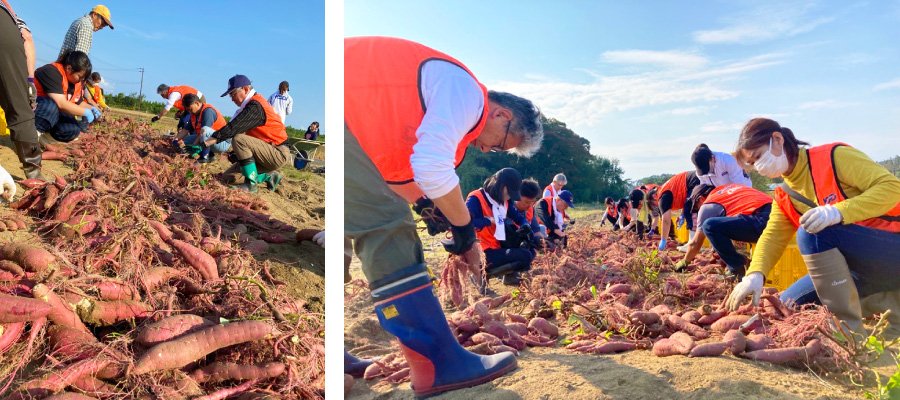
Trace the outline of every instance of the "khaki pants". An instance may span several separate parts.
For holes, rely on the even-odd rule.
[[[344,136],[345,170],[344,211],[345,215],[344,228],[346,237],[353,240],[353,247],[362,264],[362,269],[369,283],[379,280],[396,271],[414,264],[424,263],[423,247],[418,235],[409,204],[389,188],[367,154],[361,148],[355,137],[345,128]],[[345,241],[345,254],[349,253],[349,241]],[[345,276],[350,264],[345,263]]]
[[[232,150],[239,161],[254,158],[258,173],[266,173],[277,170],[288,163],[291,158],[291,154],[287,145],[275,146],[269,143],[246,134],[239,134],[233,137],[232,144]]]

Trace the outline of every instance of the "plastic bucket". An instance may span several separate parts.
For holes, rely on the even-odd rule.
[[[295,154],[294,161],[294,167],[299,170],[301,170],[307,166],[309,162],[308,153],[303,150],[297,150],[297,154]]]

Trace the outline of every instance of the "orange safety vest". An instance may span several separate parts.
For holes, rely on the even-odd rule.
[[[658,198],[667,191],[671,192],[673,196],[672,209],[679,209],[683,208],[687,198],[687,177],[690,171],[686,171],[675,175],[663,184],[659,191],[659,195]]]
[[[211,109],[216,113],[216,118],[211,128],[217,131],[224,127],[227,123],[224,118],[221,114],[216,108],[211,105],[207,104],[203,104],[201,108],[197,114],[191,114],[190,119],[191,125],[195,133],[199,134],[203,128],[202,123],[202,115],[206,109]]]
[[[836,167],[834,160],[834,152],[838,146],[850,146],[843,143],[831,143],[807,149],[810,173],[812,179],[816,197],[815,201],[819,205],[831,205],[836,204],[848,198],[837,179]],[[900,233],[900,201],[884,215],[857,222],[856,224],[893,233]],[[797,229],[800,225],[799,220],[801,215],[792,204],[790,195],[780,187],[775,188],[775,202]]]
[[[174,92],[178,92],[182,95],[182,99],[180,99],[174,103],[174,107],[181,111],[185,110],[183,106],[182,101],[183,97],[188,94],[192,94],[197,95],[198,93],[197,89],[185,85],[177,86],[170,87],[166,93],[166,99]]]
[[[279,146],[285,142],[287,138],[285,127],[280,117],[262,95],[257,92],[252,98],[258,102],[263,107],[266,118],[265,124],[253,128],[247,131],[246,134],[269,143],[275,146]]]
[[[551,195],[551,197],[556,197],[558,194],[551,184],[546,186],[544,190],[545,192],[548,190],[550,191]]]
[[[368,155],[387,183],[394,185],[412,184],[414,176],[410,161],[414,146],[418,140],[416,132],[426,112],[419,81],[420,70],[426,61],[441,60],[455,64],[474,77],[471,71],[462,63],[446,54],[417,43],[402,39],[383,37],[360,37],[345,39],[344,107],[346,128],[355,136],[364,152]],[[455,166],[458,167],[463,160],[467,146],[479,136],[485,125],[489,111],[488,90],[479,82],[484,98],[484,106],[480,119],[458,144],[455,155]]]
[[[469,193],[468,197],[474,197],[478,199],[480,203],[482,212],[485,217],[491,220],[491,224],[489,226],[482,228],[475,233],[480,242],[483,250],[498,249],[501,247],[499,242],[494,235],[496,231],[496,225],[494,222],[492,207],[480,188]],[[513,206],[511,203],[507,202],[507,207]]]
[[[606,211],[610,216],[614,218],[618,218],[618,213],[617,206],[615,205],[611,206],[607,205],[606,210]]]
[[[83,90],[81,81],[74,84],[74,88],[71,94],[70,94],[68,89],[69,85],[68,79],[66,75],[64,67],[61,63],[56,62],[51,64],[58,70],[61,76],[62,86],[62,92],[66,99],[67,100],[72,103],[77,104],[81,101]],[[35,86],[37,90],[37,97],[49,97],[39,80],[35,80]]]
[[[717,204],[723,207],[727,217],[739,215],[751,215],[758,209],[766,204],[770,204],[774,201],[770,196],[753,188],[737,184],[729,184],[715,188],[708,196],[704,204]]]

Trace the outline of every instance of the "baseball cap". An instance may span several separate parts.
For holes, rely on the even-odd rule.
[[[104,5],[96,5],[91,11],[99,15],[110,28],[111,29],[115,29],[111,21],[111,15],[109,9]]]
[[[559,193],[558,197],[564,201],[569,207],[574,208],[575,208],[573,201],[574,201],[574,197],[572,193],[567,190],[563,190]]]
[[[251,84],[251,82],[247,76],[238,74],[239,75],[235,75],[228,80],[228,89],[219,97],[225,97],[235,89],[240,87],[247,86]]]

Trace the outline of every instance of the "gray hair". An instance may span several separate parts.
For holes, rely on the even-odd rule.
[[[531,101],[505,92],[489,91],[489,101],[494,102],[510,110],[514,114],[513,124],[510,130],[513,134],[521,139],[519,145],[515,148],[509,150],[508,152],[524,157],[529,157],[539,150],[543,137],[543,127],[541,121],[541,112]]]
[[[164,95],[169,90],[169,86],[165,84],[160,84],[157,89],[157,94]]]
[[[553,181],[558,183],[565,184],[567,183],[567,179],[565,175],[561,173],[559,173],[554,176]]]

